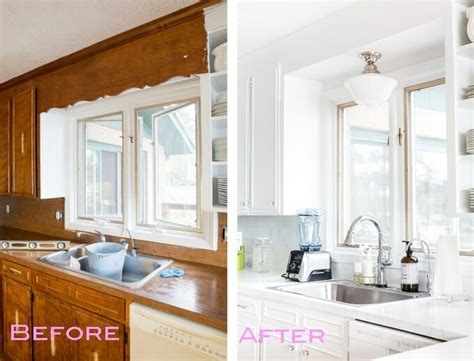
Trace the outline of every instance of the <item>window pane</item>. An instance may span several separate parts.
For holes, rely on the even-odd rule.
[[[144,109],[137,112],[140,133],[139,152],[140,156],[139,163],[139,223],[164,227],[198,227],[199,219],[198,188],[198,170],[197,117],[198,111],[196,102],[190,103],[174,104]]]
[[[79,217],[94,218],[105,218],[118,221],[122,219],[122,154],[123,150],[122,127],[122,113],[88,120],[83,120],[78,123],[78,132],[79,138],[78,157],[79,165],[78,182],[79,186],[78,205]]]
[[[386,242],[390,240],[391,217],[390,166],[390,156],[388,142],[389,122],[388,105],[370,108],[355,106],[346,109],[344,114],[345,132],[344,152],[345,156],[345,177],[344,182],[346,191],[344,202],[345,213],[344,232],[346,232],[353,220],[360,215],[372,215],[380,222]],[[355,242],[366,243],[377,243],[377,235],[373,225],[362,223],[354,238]]]
[[[435,244],[440,234],[450,234],[448,207],[447,158],[447,151],[445,85],[440,85],[413,92],[412,99],[412,126],[415,134],[414,175],[414,193],[415,208],[413,237],[418,237]]]

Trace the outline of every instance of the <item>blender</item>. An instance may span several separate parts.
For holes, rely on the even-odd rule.
[[[304,282],[313,281],[328,280],[332,278],[330,253],[321,251],[322,245],[321,231],[323,211],[319,209],[303,209],[298,211],[297,215],[298,221],[299,244],[300,250],[291,250],[286,270],[282,277],[293,281]]]
[[[300,250],[306,252],[316,252],[320,251],[322,246],[321,234],[321,225],[322,221],[323,211],[319,209],[303,209],[298,211],[298,220],[299,240]]]

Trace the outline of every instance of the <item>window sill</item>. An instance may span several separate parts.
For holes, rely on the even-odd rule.
[[[168,230],[150,230],[136,227],[134,228],[130,228],[131,235],[136,240],[165,244],[176,246],[217,251],[217,233],[215,230],[211,232],[208,239],[204,234],[196,234],[181,232],[175,232]],[[95,222],[91,221],[76,221],[67,224],[65,229],[72,231],[82,231],[93,232],[97,230],[108,236],[128,238],[128,234],[125,232],[122,233],[123,227],[122,225],[117,225],[109,224],[105,226],[99,225]]]

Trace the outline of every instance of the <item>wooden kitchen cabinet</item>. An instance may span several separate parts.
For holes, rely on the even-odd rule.
[[[28,361],[32,359],[32,344],[30,340],[20,341],[13,341],[11,333],[11,325],[19,324],[28,326],[31,330],[31,288],[8,277],[3,277],[2,283],[3,315],[3,339],[4,353],[13,360],[18,361]]]
[[[41,293],[35,293],[33,303],[33,326],[48,327],[63,327],[66,329],[72,326],[75,326],[73,310],[73,306],[67,303],[61,301],[51,296],[45,295]],[[65,331],[63,330],[61,336],[56,336],[54,340],[50,339],[49,332],[44,335],[51,340],[45,341],[34,341],[33,347],[34,359],[39,360],[64,361],[70,361],[75,359],[75,343],[69,340],[65,335]]]
[[[34,196],[36,192],[35,179],[35,105],[36,92],[33,87],[15,94],[12,98],[12,166],[12,193],[17,195],[30,196]]]
[[[10,131],[11,103],[9,97],[0,97],[0,195],[8,195],[10,192],[10,186],[11,182],[10,173],[11,168],[10,165]]]
[[[113,335],[114,338],[119,338],[119,341],[100,341],[96,338],[92,338],[88,341],[84,339],[80,340],[77,344],[77,350],[76,352],[78,361],[90,361],[111,360],[118,361],[125,360],[125,338],[126,338],[124,325],[118,323],[98,316],[97,315],[79,308],[75,307],[74,316],[75,314],[75,325],[83,330],[87,327],[94,326],[100,327],[103,331],[107,327],[116,327],[117,331]]]

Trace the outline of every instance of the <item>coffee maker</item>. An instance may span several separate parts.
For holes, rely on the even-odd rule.
[[[322,244],[321,233],[322,220],[323,216],[323,211],[319,209],[303,209],[298,212],[299,250],[295,250],[291,251],[289,257],[285,274],[282,275],[285,279],[302,282],[328,280],[332,278],[330,253],[321,251]]]

